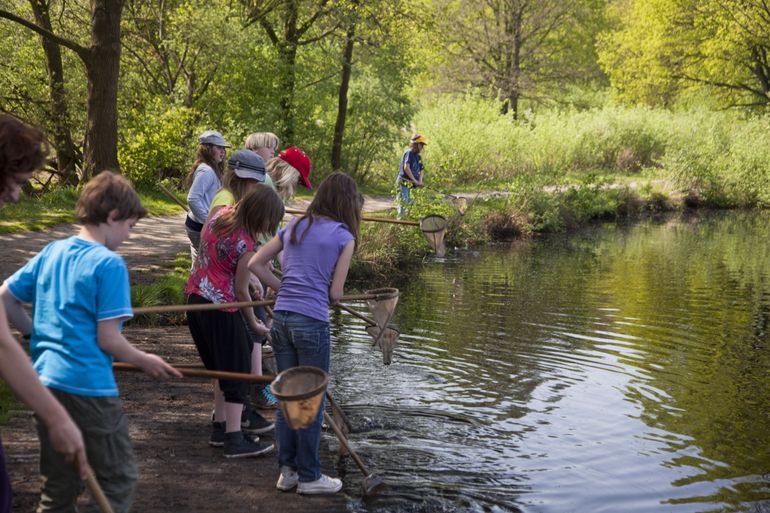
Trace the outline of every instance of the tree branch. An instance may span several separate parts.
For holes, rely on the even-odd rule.
[[[329,35],[335,31],[340,27],[340,23],[338,21],[332,28],[317,36],[303,40],[297,40],[297,44],[301,46],[310,44],[316,42],[325,38]]]
[[[270,23],[264,17],[258,19],[259,23],[265,31],[272,44],[276,47],[279,43],[279,39],[275,31]]]
[[[307,19],[301,26],[297,28],[297,40],[314,24],[317,19],[328,12],[325,7],[329,0],[321,0],[319,7],[314,14]]]
[[[248,26],[263,19],[279,5],[280,1],[270,1],[267,5],[262,7],[253,6],[246,5],[247,11],[247,21],[246,25]]]
[[[297,87],[297,90],[300,90],[305,89],[311,87],[320,83],[331,79],[337,76],[337,75],[336,71],[335,73],[329,74],[306,84],[301,85]]]
[[[764,104],[770,102],[770,98],[762,91],[756,89],[744,84],[733,84],[725,82],[717,81],[682,75],[681,78],[695,82],[737,91],[747,92],[759,97],[765,99]]]
[[[71,40],[63,38],[41,27],[36,24],[7,11],[0,9],[0,18],[4,18],[19,24],[37,33],[44,38],[51,40],[75,52],[85,61],[89,60],[90,54],[88,49],[78,44]]]

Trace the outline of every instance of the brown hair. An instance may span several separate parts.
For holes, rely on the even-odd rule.
[[[292,228],[289,241],[293,244],[297,244],[296,229],[302,219],[307,219],[308,223],[299,240],[300,244],[311,226],[315,217],[322,216],[345,224],[355,239],[357,247],[363,204],[363,197],[358,190],[353,178],[343,172],[334,172],[322,181],[312,201],[305,214],[296,222]]]
[[[212,168],[221,182],[224,170],[225,159],[218,163],[216,161],[214,157],[213,150],[215,145],[211,144],[199,144],[196,154],[196,159],[185,180],[185,186],[189,189],[194,179],[195,172],[201,164],[206,164]]]
[[[250,184],[259,184],[262,182],[248,178],[242,178],[237,175],[228,163],[222,182],[222,188],[231,192],[235,202],[239,201],[248,193]]]
[[[8,183],[17,175],[29,173],[42,167],[48,148],[42,133],[39,129],[25,124],[13,116],[6,114],[0,116],[0,196],[4,195]]]
[[[81,193],[76,206],[76,214],[81,223],[92,225],[96,225],[107,222],[111,212],[117,210],[116,222],[132,218],[140,219],[146,216],[148,212],[142,205],[139,197],[129,180],[117,173],[110,171],[103,171],[94,177],[86,184]]]
[[[284,215],[284,205],[276,193],[270,187],[260,183],[254,190],[248,193],[230,209],[221,214],[214,222],[210,229],[218,236],[228,235],[238,228],[244,228],[256,242],[264,234],[273,234],[277,229],[280,222]]]

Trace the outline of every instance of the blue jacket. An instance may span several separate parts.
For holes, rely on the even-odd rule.
[[[423,166],[420,154],[413,152],[411,148],[406,150],[401,159],[399,169],[399,179],[405,180],[409,180],[408,176],[405,173],[404,168],[406,163],[409,162],[410,169],[415,179],[419,181],[423,170]]]

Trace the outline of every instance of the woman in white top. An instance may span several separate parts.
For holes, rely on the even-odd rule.
[[[185,226],[191,245],[191,256],[194,264],[200,242],[200,235],[204,224],[207,218],[211,202],[222,185],[222,178],[224,167],[225,152],[228,145],[218,131],[209,130],[201,134],[195,162],[186,181],[190,186],[187,200],[190,208],[185,221]]]

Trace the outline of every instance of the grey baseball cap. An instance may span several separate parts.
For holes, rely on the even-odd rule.
[[[241,178],[254,180],[261,182],[265,182],[266,170],[265,163],[262,157],[250,150],[246,149],[241,149],[232,153],[227,163],[233,171],[235,175]]]
[[[210,144],[222,147],[230,147],[230,145],[226,143],[221,133],[217,131],[212,130],[208,130],[199,135],[199,144]]]

